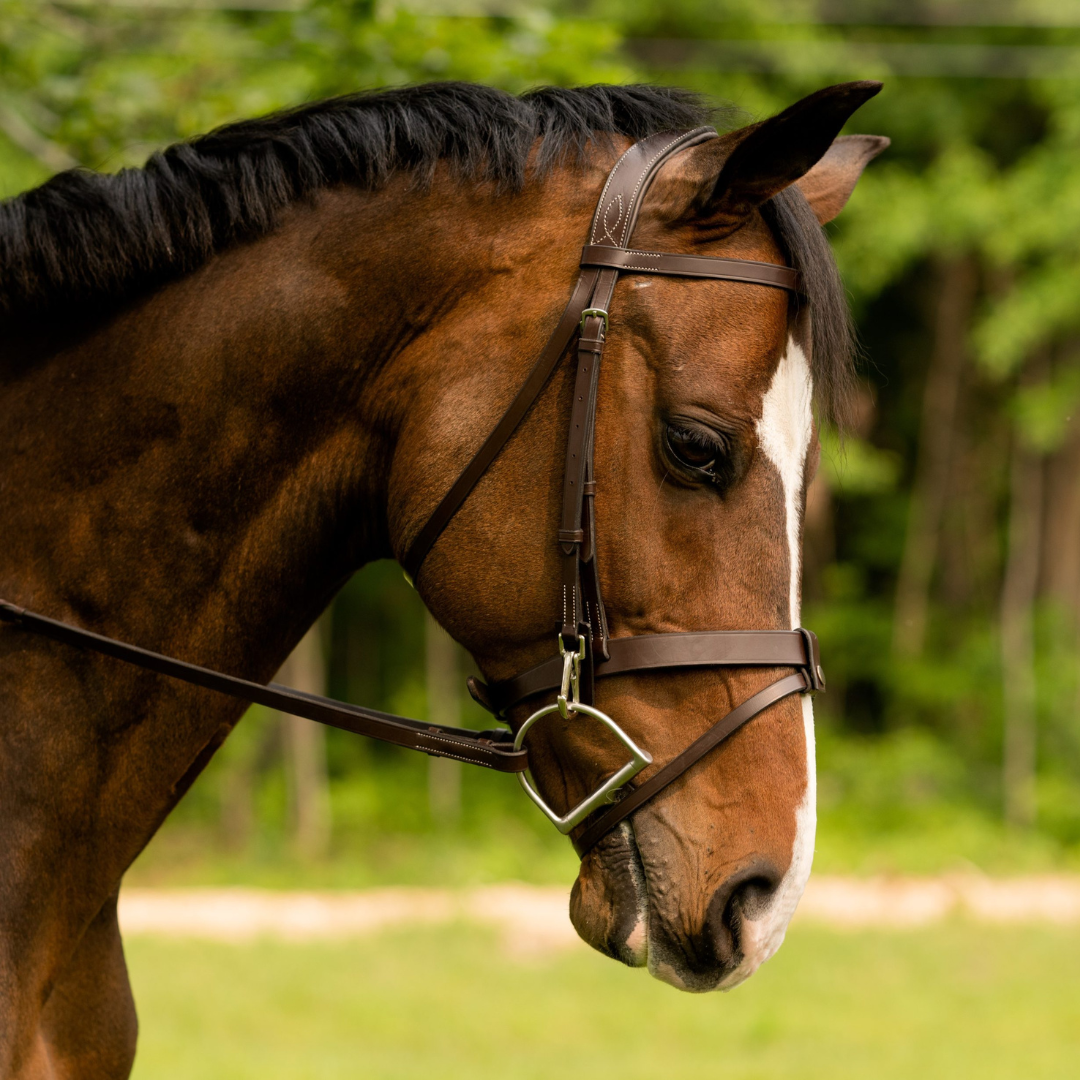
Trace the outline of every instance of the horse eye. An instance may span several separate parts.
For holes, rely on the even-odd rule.
[[[718,459],[724,454],[725,448],[719,438],[699,428],[672,423],[667,425],[666,438],[667,448],[673,460],[691,471],[705,474],[710,479],[717,479],[714,470]]]

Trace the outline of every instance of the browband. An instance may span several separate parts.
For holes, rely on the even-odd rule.
[[[628,273],[641,273],[732,281],[775,287],[797,294],[801,292],[799,273],[792,268],[776,264],[711,256],[644,251],[598,245],[588,245],[583,248],[580,264],[582,268],[609,268]]]

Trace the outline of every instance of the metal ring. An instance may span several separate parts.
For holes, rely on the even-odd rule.
[[[564,816],[560,816],[545,802],[528,781],[525,772],[517,774],[521,785],[528,796],[561,833],[567,834],[597,808],[610,802],[615,792],[652,762],[651,755],[637,747],[631,738],[606,714],[591,706],[578,703],[572,706],[573,711],[594,718],[606,726],[630,752],[632,759],[606,781],[600,787]],[[522,725],[515,738],[514,749],[519,751],[522,747],[525,735],[534,723],[545,716],[560,710],[556,703],[537,710]]]

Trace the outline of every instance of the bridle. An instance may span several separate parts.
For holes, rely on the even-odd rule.
[[[526,380],[497,425],[413,539],[401,561],[409,580],[415,581],[430,550],[530,410],[575,337],[577,363],[567,445],[558,537],[561,583],[558,655],[510,680],[486,685],[470,678],[469,691],[480,704],[500,718],[529,699],[556,691],[556,701],[537,708],[513,733],[500,730],[482,732],[424,723],[272,685],[266,686],[152,652],[43,616],[0,599],[0,620],[63,643],[89,649],[189,683],[429,754],[517,774],[526,793],[563,834],[585,825],[573,842],[582,857],[608,832],[681,775],[746,722],[790,694],[825,689],[816,638],[809,630],[688,632],[613,638],[608,634],[595,547],[593,448],[599,371],[607,332],[610,303],[620,272],[745,282],[799,293],[799,275],[788,267],[746,260],[634,250],[628,247],[642,202],[658,170],[673,154],[718,136],[711,127],[653,136],[632,145],[611,169],[596,208],[577,283],[557,325]],[[653,761],[610,716],[595,707],[595,679],[642,671],[715,666],[754,666],[795,668],[740,704],[643,783],[628,783]],[[576,714],[592,718],[613,732],[631,758],[578,805],[559,815],[528,782],[525,737],[536,723],[557,711],[565,720]]]

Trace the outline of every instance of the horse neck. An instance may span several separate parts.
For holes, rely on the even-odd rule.
[[[370,559],[391,554],[386,517],[387,481],[398,426],[410,403],[395,370],[437,359],[430,349],[406,362],[417,340],[434,334],[441,317],[490,271],[490,260],[469,256],[485,249],[485,230],[477,220],[485,200],[443,178],[426,195],[411,190],[404,178],[378,194],[338,188],[290,211],[273,235],[229,250],[30,365],[0,404],[0,437],[13,451],[0,492],[0,509],[9,539],[0,568],[0,595],[135,642],[259,677],[268,677],[349,573]]]

